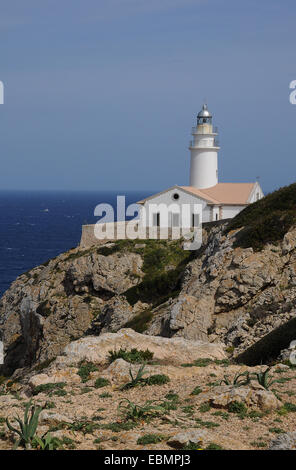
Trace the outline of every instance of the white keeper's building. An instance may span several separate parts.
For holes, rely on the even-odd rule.
[[[264,194],[258,182],[248,183],[218,183],[218,152],[220,148],[217,139],[217,129],[212,126],[212,116],[205,103],[197,116],[197,125],[192,130],[193,137],[189,147],[191,155],[190,176],[190,182],[188,186],[174,186],[138,202],[145,210],[140,211],[140,219],[144,222],[145,217],[147,226],[163,226],[176,227],[182,225],[182,218],[177,210],[174,213],[174,208],[185,204],[190,205],[191,211],[190,218],[192,227],[198,225],[199,217],[194,211],[197,204],[202,206],[202,222],[207,222],[232,218],[248,205],[262,198]],[[164,222],[161,219],[161,211],[156,208],[162,204],[173,208]]]

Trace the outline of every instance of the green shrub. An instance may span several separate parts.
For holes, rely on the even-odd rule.
[[[271,427],[270,429],[269,427],[269,432],[277,434],[279,434],[286,432],[280,428],[275,427]]]
[[[211,408],[209,403],[202,403],[199,408],[199,411],[203,413],[210,411]]]
[[[284,404],[284,408],[288,411],[286,412],[296,412],[296,405],[292,403],[288,402],[285,402]]]
[[[66,383],[64,382],[58,382],[56,383],[50,383],[42,384],[36,387],[35,388],[33,391],[33,395],[38,395],[36,394],[43,393],[50,394],[51,392],[55,392],[62,389],[66,386]]]
[[[244,227],[237,235],[235,245],[245,248],[251,247],[255,250],[260,250],[268,243],[275,243],[283,239],[284,236],[296,221],[296,215],[295,211],[296,203],[296,183],[282,188],[269,194],[262,199],[248,206],[233,219],[229,223],[226,230],[229,231]]]
[[[99,427],[102,429],[109,430],[113,432],[117,432],[126,431],[133,429],[137,425],[136,422],[130,421],[126,421],[128,422],[115,422],[111,423],[103,424]]]
[[[250,442],[250,445],[257,448],[265,448],[267,447],[267,443],[263,441],[254,441]]]
[[[128,362],[133,363],[141,363],[151,361],[154,355],[155,354],[147,349],[145,350],[139,350],[135,348],[132,349],[128,351],[128,350],[121,348],[117,351],[109,351],[109,356],[108,358],[110,363],[114,362],[116,359],[121,358]]]
[[[243,418],[247,415],[247,408],[245,404],[241,402],[236,401],[232,401],[228,406],[228,410],[230,413],[234,413],[239,415],[242,419]]]
[[[137,440],[137,444],[140,445],[156,444],[164,440],[165,438],[166,437],[160,434],[145,434],[145,435],[141,437]]]
[[[201,448],[198,444],[191,441],[187,442],[189,443],[186,443],[182,449],[183,450],[201,450]]]
[[[180,365],[183,367],[206,367],[214,362],[216,362],[209,358],[200,358],[191,363],[186,363]]]
[[[101,398],[108,398],[112,397],[112,394],[111,394],[107,392],[103,393],[98,396]]]
[[[94,383],[95,388],[102,388],[106,386],[110,385],[110,381],[108,379],[102,378],[98,378],[97,380],[96,378],[95,385]]]
[[[146,240],[144,250],[132,250],[140,253],[143,258],[143,263],[142,270],[145,274],[141,282],[137,285],[127,290],[124,294],[131,305],[134,305],[139,299],[143,302],[151,303],[158,305],[170,297],[174,296],[179,290],[181,276],[187,264],[194,256],[193,252],[183,250],[180,240],[176,241],[158,240]],[[167,271],[166,268],[169,265],[175,268]]]
[[[165,395],[165,398],[168,400],[178,402],[179,400],[179,395],[173,392],[169,392],[169,393]]]
[[[221,426],[220,425],[220,424],[210,421],[204,421],[199,418],[194,419],[199,427],[204,427],[209,429],[213,428]]]
[[[93,372],[98,371],[98,369],[96,365],[91,362],[85,361],[81,361],[79,364],[79,368],[77,374],[81,377],[81,381],[83,382],[87,382],[88,381],[90,377],[90,373]]]
[[[215,412],[214,411],[213,416],[218,416],[225,420],[229,420],[229,414],[226,412],[224,412],[220,410],[219,410]]]
[[[170,378],[166,375],[162,374],[157,374],[155,375],[151,375],[146,381],[148,386],[149,385],[163,385],[170,382]]]
[[[204,449],[207,450],[223,450],[223,447],[215,443],[211,443]]]

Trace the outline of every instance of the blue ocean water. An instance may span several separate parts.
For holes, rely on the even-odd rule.
[[[80,240],[82,224],[95,223],[98,219],[93,214],[95,206],[100,203],[110,203],[115,209],[117,193],[113,192],[56,192],[44,191],[40,192],[10,191],[0,191],[0,298],[17,276],[24,272],[73,247],[77,246]],[[129,191],[119,193],[126,196],[126,205],[130,204],[142,199],[147,196],[150,192]]]

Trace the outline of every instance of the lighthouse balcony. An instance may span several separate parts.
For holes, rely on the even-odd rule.
[[[205,141],[199,142],[192,140],[190,141],[189,146],[191,148],[219,148],[219,141],[216,137],[212,142],[207,142]]]
[[[209,126],[195,126],[197,127],[192,127],[192,135],[200,134],[207,135],[217,135],[218,133],[218,129],[216,126],[211,129],[210,130]],[[211,131],[211,132],[208,131],[212,130]]]

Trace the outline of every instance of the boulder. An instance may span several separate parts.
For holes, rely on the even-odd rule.
[[[43,410],[40,414],[39,419],[39,423],[41,424],[45,424],[56,425],[64,422],[65,423],[69,423],[69,424],[73,423],[73,420],[64,415],[58,414],[60,413],[53,413],[46,411],[48,410]]]
[[[251,383],[250,385],[246,386],[237,387],[225,385],[217,387],[213,391],[209,392],[204,396],[200,395],[203,400],[209,403],[212,407],[228,409],[229,405],[234,402],[244,403],[247,408],[256,409],[264,411],[275,410],[281,408],[282,404],[271,391],[267,390],[258,384]]]
[[[269,450],[296,450],[296,431],[292,432],[290,432],[281,434],[275,439],[270,442]]]
[[[35,375],[30,378],[28,384],[33,388],[34,388],[40,385],[51,383],[57,383],[61,382],[72,383],[81,383],[81,378],[77,374],[77,368],[72,368],[68,367],[63,369],[56,369],[53,367],[44,373]]]
[[[221,360],[227,358],[222,343],[211,343],[203,341],[190,341],[180,337],[172,338],[167,338],[145,335],[138,333],[131,329],[122,329],[116,333],[105,333],[97,337],[93,336],[84,337],[67,345],[62,356],[58,357],[56,361],[66,364],[76,364],[83,360],[91,361],[98,364],[107,364],[109,350],[118,350],[122,348],[129,350],[135,348],[142,350],[148,350],[154,353],[154,360],[169,360],[170,363],[181,364],[187,362],[192,362],[196,359],[201,358],[208,358]]]
[[[172,447],[176,449],[181,449],[185,447],[187,445],[191,443],[196,445],[197,446],[202,446],[203,442],[207,435],[207,432],[203,430],[199,430],[193,429],[191,430],[183,431],[173,436],[168,440],[167,444]]]

